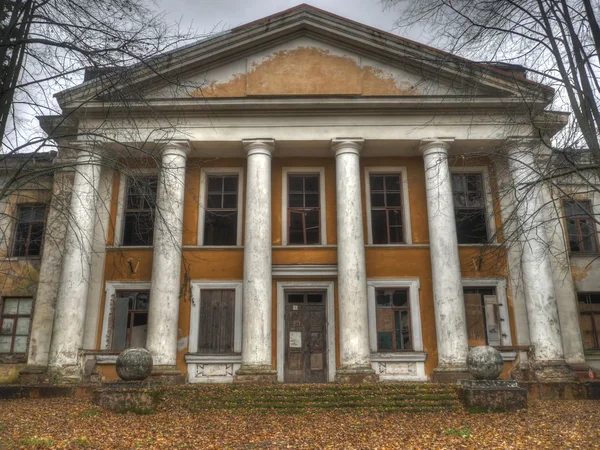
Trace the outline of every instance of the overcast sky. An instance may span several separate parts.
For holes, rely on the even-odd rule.
[[[285,0],[157,0],[159,8],[167,12],[169,21],[181,21],[183,26],[191,26],[201,34],[224,30],[234,27],[280,12],[303,3],[307,3],[316,7],[370,26],[386,31],[393,31],[394,24],[398,11],[384,11],[380,0],[313,0],[309,1]],[[425,40],[416,30],[406,37],[416,40]]]

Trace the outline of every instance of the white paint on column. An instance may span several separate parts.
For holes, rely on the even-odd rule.
[[[63,254],[68,218],[68,211],[69,199],[73,184],[74,171],[61,168],[55,172],[54,177],[51,202],[47,217],[44,242],[36,300],[33,315],[29,345],[28,364],[36,366],[47,366],[49,361],[50,343],[51,343],[57,298],[60,281]],[[59,167],[66,162],[64,161],[54,161]]]
[[[176,365],[181,274],[183,215],[186,161],[189,148],[187,141],[174,141],[166,143],[162,152],[161,165],[157,191],[153,245],[153,260],[148,323],[148,331],[146,347],[152,355],[155,366],[172,366]]]
[[[340,357],[341,369],[349,369],[370,366],[370,357],[366,274],[363,223],[359,154],[363,143],[363,139],[335,139],[332,143],[332,149],[335,153],[336,165],[337,238],[338,267],[339,332],[340,340]]]
[[[421,146],[424,160],[431,261],[438,356],[438,367],[465,367],[468,350],[467,328],[459,258],[451,179],[448,164],[448,142],[434,140]]]
[[[547,361],[564,360],[564,356],[559,318],[546,230],[544,224],[542,191],[539,184],[535,183],[537,179],[534,154],[536,146],[515,142],[508,152],[509,165],[517,202],[516,210],[519,230],[519,238],[522,251],[521,260],[530,338],[535,348],[535,358],[539,361]]]
[[[272,366],[272,346],[271,335],[272,313],[272,259],[271,189],[271,155],[274,149],[274,140],[244,140],[243,144],[247,154],[247,172],[245,228],[243,289],[242,359],[242,368]]]
[[[96,208],[96,201],[100,179],[101,157],[90,149],[88,144],[81,144],[82,149],[78,155],[71,197],[69,222],[66,233],[64,254],[60,279],[49,360],[49,366],[54,367],[76,366],[78,362],[78,350],[82,347],[90,276],[92,248]]]

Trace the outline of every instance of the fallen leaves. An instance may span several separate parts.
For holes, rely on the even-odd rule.
[[[143,448],[170,449],[212,449],[216,448],[247,449],[291,448],[298,449],[388,449],[523,448],[527,449],[596,448],[600,445],[600,401],[533,401],[527,410],[511,413],[472,414],[462,409],[426,413],[397,411],[383,412],[375,408],[338,408],[274,409],[239,407],[235,409],[201,408],[193,407],[203,395],[211,396],[227,387],[204,388],[186,387],[168,391],[154,414],[141,416],[132,413],[118,414],[99,409],[88,400],[72,398],[35,399],[0,401],[0,448],[127,449]]]

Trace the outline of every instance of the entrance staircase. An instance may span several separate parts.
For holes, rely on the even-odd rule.
[[[417,384],[399,383],[397,384],[351,385],[322,384],[274,385],[200,385],[180,387],[163,392],[163,401],[174,406],[179,406],[191,411],[197,411],[211,409],[252,409],[294,411],[311,408],[334,409],[347,409],[358,408],[382,411],[415,412],[434,412],[455,410],[461,407],[455,386],[429,383]]]

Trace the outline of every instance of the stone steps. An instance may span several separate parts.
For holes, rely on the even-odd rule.
[[[368,385],[350,386],[328,385],[286,385],[264,386],[196,386],[164,391],[169,404],[174,403],[191,411],[197,411],[209,409],[266,409],[295,411],[309,408],[332,409],[344,409],[361,408],[385,411],[428,412],[447,410],[455,410],[461,407],[455,386],[446,386],[422,384],[395,384],[393,385]]]

